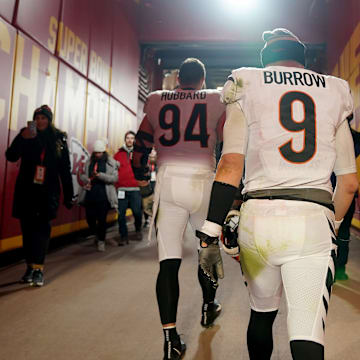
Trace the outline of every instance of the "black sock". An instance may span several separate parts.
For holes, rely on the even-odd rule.
[[[172,341],[177,340],[179,336],[178,336],[175,325],[173,328],[163,328],[164,336],[165,341]]]
[[[247,334],[247,342],[248,346],[249,356],[251,360],[270,360],[273,349],[273,342],[272,329],[273,323],[277,314],[277,311],[267,312],[257,312],[251,309],[251,314]]]
[[[323,360],[324,358],[324,346],[318,343],[310,341],[302,340],[295,340],[290,342],[291,352],[292,356],[294,360]]]
[[[156,287],[156,291],[160,315],[162,325],[176,323],[177,308],[178,304],[179,294],[179,287],[178,274],[181,262],[181,259],[168,259],[160,262],[160,269],[157,280]]]
[[[207,277],[203,276],[203,272],[201,270],[199,265],[198,268],[198,279],[202,290],[203,296],[203,303],[206,304],[214,303],[214,301],[216,293],[216,289],[214,288],[212,283]],[[217,278],[216,276],[215,274],[215,278]]]

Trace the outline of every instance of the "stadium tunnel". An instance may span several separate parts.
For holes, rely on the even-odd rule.
[[[77,172],[92,152],[92,144],[99,138],[108,138],[109,153],[114,154],[122,144],[125,132],[137,129],[142,119],[146,96],[152,91],[176,85],[176,70],[186,57],[196,57],[204,62],[207,71],[206,88],[218,88],[223,85],[232,69],[244,66],[260,67],[261,33],[280,26],[291,30],[307,45],[307,67],[318,72],[338,76],[349,82],[354,100],[355,114],[352,127],[358,130],[360,125],[360,2],[356,0],[341,1],[333,0],[173,0],[1,0],[0,5],[0,195],[0,332],[1,343],[0,358],[39,359],[50,357],[54,359],[74,359],[80,356],[90,359],[126,359],[159,358],[154,348],[161,346],[158,338],[142,329],[139,334],[147,338],[142,349],[138,348],[134,339],[135,324],[129,331],[125,325],[135,321],[159,328],[153,286],[157,266],[155,245],[134,242],[126,249],[115,248],[105,255],[94,254],[88,240],[81,240],[87,229],[83,208],[74,207],[70,212],[61,205],[57,219],[53,222],[52,241],[64,246],[49,254],[49,284],[29,298],[29,291],[14,281],[20,273],[22,238],[18,220],[12,217],[12,201],[19,164],[6,162],[5,151],[19,131],[31,118],[35,108],[45,103],[53,109],[55,125],[68,133],[74,188],[78,191]],[[360,245],[357,232],[360,228],[360,210],[357,201],[353,222],[353,239],[349,265],[350,281],[335,287],[332,312],[327,332],[329,360],[342,358],[357,359],[360,294]],[[247,359],[245,338],[239,351],[227,338],[230,331],[245,333],[245,324],[234,323],[230,311],[247,314],[245,305],[238,305],[235,298],[231,298],[223,321],[227,324],[204,333],[195,324],[186,331],[194,334],[192,359],[203,359],[238,358]],[[283,335],[273,359],[290,360],[284,327],[285,318],[281,315],[274,332]],[[188,240],[183,277],[192,278],[196,263],[192,244]],[[179,308],[190,312],[182,325],[199,315],[190,303],[182,300]],[[231,262],[229,275],[238,286],[240,282],[238,271]],[[190,281],[182,291],[190,296],[197,285]],[[238,299],[247,295],[244,289],[236,289]],[[134,284],[140,277],[143,287],[140,293]],[[96,310],[97,304],[108,312],[104,317]],[[111,213],[108,218],[109,223],[116,221],[116,213]],[[83,293],[80,288],[88,281],[92,282]],[[229,284],[223,291],[232,294]],[[49,332],[49,323],[58,324]],[[332,340],[340,337],[342,344]],[[112,294],[104,300],[104,293]],[[99,333],[94,336],[89,329]]]

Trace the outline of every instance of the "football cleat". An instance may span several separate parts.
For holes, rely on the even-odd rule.
[[[217,302],[216,298],[213,303],[204,303],[202,307],[202,311],[201,324],[204,327],[208,328],[212,326],[216,318],[220,315],[222,308],[221,304]]]
[[[165,341],[164,348],[164,356],[163,360],[177,360],[182,359],[183,355],[185,354],[186,348],[186,344],[181,340],[179,335],[178,339],[171,341]]]

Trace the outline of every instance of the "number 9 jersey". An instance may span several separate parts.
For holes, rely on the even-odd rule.
[[[247,149],[238,151],[245,154],[246,169],[243,193],[262,189],[301,188],[313,188],[325,190],[332,193],[330,176],[334,168],[336,157],[335,134],[340,125],[353,111],[353,102],[347,81],[331,76],[322,75],[306,69],[300,68],[277,66],[270,66],[262,69],[254,68],[242,68],[234,70],[223,88],[222,95],[224,103],[229,104],[238,102],[244,114],[247,124]],[[226,153],[226,139],[224,139],[224,153]],[[338,168],[337,175],[341,175],[342,170]],[[242,133],[233,136],[244,136]]]
[[[207,90],[177,89],[173,91],[157,91],[150,94],[144,108],[145,117],[139,130],[152,134],[155,147],[158,155],[157,162],[157,166],[166,165],[176,165],[199,168],[215,169],[215,163],[214,149],[217,141],[222,142],[222,131],[225,119],[225,106],[220,99],[220,93],[215,90]]]

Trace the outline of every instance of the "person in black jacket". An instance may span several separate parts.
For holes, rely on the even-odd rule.
[[[56,217],[60,196],[60,179],[62,186],[65,205],[69,210],[72,206],[73,188],[66,134],[55,127],[52,123],[53,114],[51,110],[46,104],[35,110],[33,118],[34,122],[34,127],[23,128],[15,138],[6,152],[7,161],[16,162],[21,159],[20,169],[17,177],[13,202],[13,217],[18,218],[20,222],[23,239],[23,246],[27,267],[25,274],[21,281],[34,286],[42,286],[44,282],[43,275],[43,268],[50,237],[51,227],[50,221]]]

